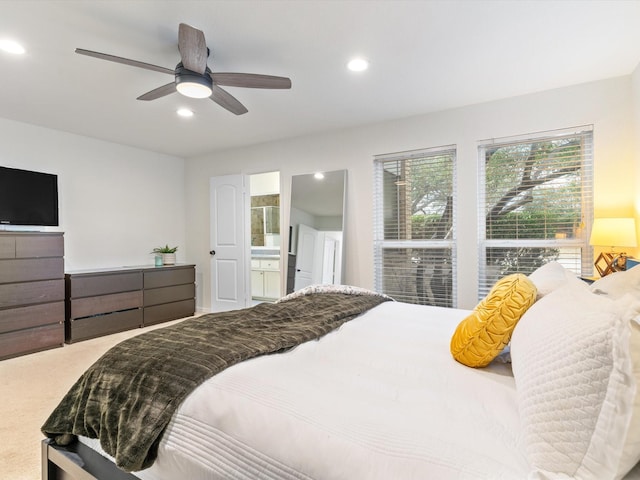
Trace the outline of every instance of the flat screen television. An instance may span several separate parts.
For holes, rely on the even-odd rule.
[[[49,226],[59,226],[57,175],[39,172],[23,170],[5,167],[0,167],[0,225]]]

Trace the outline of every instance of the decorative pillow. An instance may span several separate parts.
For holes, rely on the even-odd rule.
[[[533,282],[537,289],[537,301],[554,290],[570,283],[582,282],[574,273],[566,269],[559,262],[553,261],[543,265],[529,275],[529,279]]]
[[[640,461],[640,392],[636,391],[633,400],[633,406],[630,423],[618,471],[626,471],[626,466],[632,467]],[[636,388],[640,388],[640,324],[638,324],[638,317],[635,317],[634,321],[630,321],[631,333],[629,344],[629,349],[631,353],[631,359],[633,371],[633,377]]]
[[[625,271],[617,272],[612,273],[595,281],[591,286],[591,292],[606,295],[612,298],[617,298],[629,293],[640,294],[640,268],[636,267]]]
[[[503,278],[496,283],[488,294],[475,308],[472,313],[459,324],[451,340],[450,349],[453,356],[458,362],[471,367],[484,367],[497,357],[509,342],[513,329],[520,318],[529,307],[534,303],[536,296],[536,287],[524,274],[513,274]]]
[[[511,339],[511,356],[523,433],[523,443],[529,460],[534,470],[528,478],[575,478],[583,480],[621,479],[640,458],[640,413],[636,389],[640,381],[640,367],[637,356],[632,358],[630,344],[637,345],[640,340],[640,329],[631,326],[640,311],[640,302],[629,295],[614,301],[604,296],[594,295],[588,287],[572,284],[553,291],[530,308],[518,324]]]

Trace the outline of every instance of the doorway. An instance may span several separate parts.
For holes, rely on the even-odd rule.
[[[250,195],[251,240],[250,254],[251,278],[251,300],[252,304],[263,302],[273,302],[281,297],[281,269],[282,261],[281,257],[280,186],[280,173],[276,172],[249,175]]]

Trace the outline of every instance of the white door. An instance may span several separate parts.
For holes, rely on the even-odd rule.
[[[304,224],[298,224],[298,238],[296,260],[296,265],[294,289],[298,290],[312,284],[314,276],[314,270],[316,263],[315,254],[318,231]]]
[[[335,284],[335,272],[336,250],[336,240],[325,236],[324,243],[323,259],[322,276],[322,284]]]
[[[342,283],[342,231],[324,231],[324,255],[322,275],[323,279],[323,283],[330,283],[338,285]]]
[[[230,175],[210,178],[210,217],[211,269],[211,310],[215,312],[243,308],[248,305],[249,279],[249,268],[246,264],[250,249],[246,234],[249,229],[247,223],[248,219],[246,202],[245,179],[244,175]]]

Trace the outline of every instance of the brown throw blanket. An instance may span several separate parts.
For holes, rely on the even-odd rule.
[[[103,449],[115,459],[117,466],[126,471],[134,471],[148,468],[155,460],[162,435],[174,412],[189,393],[206,380],[227,367],[253,357],[285,350],[310,340],[317,339],[364,312],[388,299],[378,296],[324,293],[303,296],[275,304],[261,304],[248,309],[205,315],[131,338],[115,346],[88,369],[70,390],[42,427],[43,433],[61,444],[69,443],[78,435],[99,439]]]

